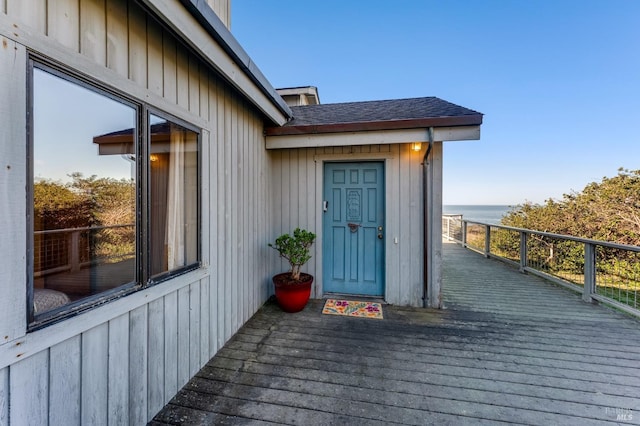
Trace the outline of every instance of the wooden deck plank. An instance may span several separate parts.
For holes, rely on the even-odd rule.
[[[516,418],[520,415],[516,410],[542,407],[534,413],[537,419],[557,424],[560,416],[573,416],[576,410],[583,411],[584,405],[560,400],[550,401],[546,398],[540,398],[516,395],[512,396],[499,392],[490,392],[443,386],[436,386],[372,377],[366,381],[368,386],[364,387],[359,383],[352,384],[341,374],[323,377],[324,373],[316,370],[316,377],[289,378],[280,376],[268,370],[263,374],[245,372],[241,373],[231,370],[211,369],[206,371],[206,378],[201,375],[202,380],[209,380],[219,382],[226,386],[237,384],[264,389],[275,389],[286,392],[302,393],[306,395],[333,398],[347,402],[347,414],[353,410],[365,412],[369,418],[393,422],[401,417],[404,422],[419,424],[430,414],[425,415],[424,411],[432,412],[446,406],[449,412],[453,411],[477,418],[484,418],[497,421],[507,416]],[[583,417],[602,418],[602,410],[595,406],[582,413]],[[203,381],[195,380],[191,382],[195,386],[202,386]],[[260,398],[264,398],[264,392],[260,391]],[[409,411],[414,416],[406,416]],[[446,420],[441,417],[438,421]]]
[[[489,373],[512,373],[516,375],[509,381],[519,381],[528,380],[524,383],[535,384],[544,379],[545,383],[557,381],[556,387],[563,388],[562,384],[570,380],[571,384],[566,386],[579,386],[589,382],[595,386],[599,383],[605,385],[599,388],[598,392],[603,392],[612,385],[620,392],[624,390],[625,392],[618,395],[637,395],[640,390],[637,377],[633,375],[614,375],[597,372],[586,375],[578,368],[570,368],[548,367],[543,364],[525,364],[512,361],[493,360],[489,357],[473,357],[473,353],[464,357],[451,355],[429,356],[424,356],[418,353],[402,353],[400,357],[398,352],[392,353],[390,358],[383,353],[376,353],[376,357],[382,365],[386,362],[403,362],[403,367],[412,371],[420,371],[424,369],[428,372],[437,370],[438,366],[457,367],[456,374],[461,375],[461,371],[468,371],[466,375],[472,375],[477,371],[483,372],[479,377],[484,377]],[[300,357],[311,356],[315,359],[338,359],[346,354],[338,352],[328,356],[315,356],[314,353],[322,349],[303,349],[299,346],[290,346],[289,349],[298,353]],[[251,355],[256,349],[245,349],[237,348],[237,343],[231,342],[228,346],[229,350],[238,349]],[[285,356],[283,351],[276,349],[265,348],[264,354],[269,355],[272,351],[274,356]],[[523,374],[530,374],[533,378],[517,376]],[[243,356],[233,353],[228,356]],[[367,356],[365,351],[359,355]],[[226,356],[226,352],[220,355]],[[419,361],[414,360],[419,357]]]
[[[538,414],[559,414],[573,416],[576,409],[581,413],[580,418],[592,414],[593,419],[606,419],[606,410],[602,409],[602,403],[608,401],[595,393],[584,391],[581,399],[577,403],[570,400],[570,396],[561,395],[560,399],[552,399],[552,394],[546,393],[539,397],[524,393],[507,393],[504,384],[498,384],[491,389],[475,386],[473,381],[464,382],[464,386],[457,385],[455,381],[443,380],[439,382],[438,377],[427,381],[407,375],[382,374],[368,377],[352,385],[354,394],[351,398],[365,398],[377,403],[387,404],[391,402],[397,406],[402,406],[412,401],[428,401],[432,404],[446,405],[448,399],[462,402],[501,407],[514,408]],[[203,376],[229,374],[241,376],[254,374],[258,377],[268,377],[272,386],[282,386],[284,377],[289,381],[298,380],[302,383],[316,383],[327,384],[328,388],[344,386],[346,372],[340,371],[271,364],[256,362],[245,363],[242,374],[233,369],[244,361],[227,359],[225,364],[218,364],[216,369],[205,369],[199,374]],[[585,411],[583,410],[584,404],[589,398],[597,400]],[[621,399],[610,398],[611,403],[619,404]],[[240,380],[233,375],[233,380]],[[558,424],[557,419],[552,424]]]
[[[466,352],[471,348],[476,352],[482,352],[530,357],[562,361],[591,360],[593,364],[600,364],[612,366],[629,367],[635,369],[640,361],[640,353],[633,350],[618,350],[617,346],[612,345],[607,348],[594,342],[594,347],[590,347],[577,341],[566,343],[557,339],[537,338],[529,335],[529,341],[518,341],[514,336],[492,333],[487,333],[483,330],[465,330],[464,335],[454,334],[455,330],[446,329],[442,330],[429,330],[429,335],[415,338],[417,329],[408,337],[406,329],[394,332],[381,330],[376,333],[378,337],[384,337],[386,343],[390,345],[402,345],[407,346],[407,350],[435,352],[435,347],[445,352],[450,349]],[[273,337],[322,343],[329,339],[337,338],[358,341],[364,344],[371,343],[366,337],[359,333],[336,331],[329,329],[314,328],[314,334],[310,335],[305,327],[298,323],[294,326],[282,326],[277,330],[273,330]],[[236,339],[251,342],[255,337],[241,332]],[[609,357],[607,362],[603,357]]]
[[[444,311],[384,306],[385,319],[380,321],[321,315],[322,300],[313,300],[301,314],[284,314],[274,305],[266,304],[171,401],[154,419],[159,424],[237,424],[264,422],[287,424],[528,424],[594,425],[611,423],[640,424],[640,321],[603,307],[584,303],[576,296],[537,277],[524,275],[504,264],[449,244],[445,244]],[[624,419],[617,418],[620,413],[633,415]]]
[[[437,365],[421,368],[401,362],[373,362],[369,359],[362,358],[362,363],[345,362],[346,356],[336,356],[331,360],[310,358],[309,353],[303,352],[299,356],[271,355],[264,355],[255,360],[244,361],[243,371],[260,372],[279,366],[292,369],[311,370],[317,371],[321,374],[334,374],[346,381],[355,369],[361,387],[368,388],[367,382],[374,380],[401,382],[397,389],[406,389],[416,386],[437,389],[436,393],[427,392],[426,395],[440,395],[448,389],[461,398],[462,390],[482,391],[490,394],[489,398],[500,399],[504,403],[511,395],[517,399],[528,397],[562,401],[567,404],[574,403],[585,403],[605,407],[614,403],[637,404],[638,387],[630,387],[618,391],[615,387],[605,385],[595,386],[587,391],[578,390],[590,385],[586,382],[572,383],[563,379],[541,378],[521,373],[512,373],[496,371],[484,371],[480,368],[465,368],[452,365]],[[391,397],[397,391],[390,388],[386,388]],[[234,355],[236,362],[239,355],[236,351]],[[571,383],[577,386],[571,388]]]
[[[250,420],[269,421],[282,424],[318,425],[331,424],[358,424],[363,425],[368,424],[384,426],[385,422],[373,422],[367,419],[359,419],[354,416],[345,416],[312,409],[302,409],[298,407],[276,403],[268,403],[250,400],[239,397],[233,397],[195,392],[188,390],[182,390],[173,401],[174,404],[210,412],[224,414],[231,417]],[[193,424],[188,418],[182,424]]]
[[[186,407],[178,406],[180,405],[169,404],[165,410],[164,410],[150,422],[146,426],[177,425],[202,425],[225,424],[242,425],[246,424],[257,425],[274,425],[279,423],[261,421],[228,415]]]
[[[404,338],[397,334],[387,334],[382,330],[378,331],[391,343],[402,345],[412,345],[406,350],[436,352],[440,354],[449,350],[461,350],[466,353],[467,347],[472,346],[475,351],[484,349],[488,352],[495,353],[504,353],[514,355],[514,351],[531,354],[537,352],[541,358],[550,353],[554,354],[553,359],[565,358],[572,361],[572,358],[588,356],[594,358],[594,363],[600,362],[608,364],[601,357],[615,356],[619,359],[611,361],[617,365],[635,367],[640,359],[640,355],[633,346],[623,345],[618,346],[616,341],[608,344],[593,342],[591,347],[585,344],[583,340],[575,340],[552,338],[521,333],[517,336],[507,336],[503,333],[496,333],[488,331],[479,331],[476,338],[454,335],[448,330],[431,329],[429,339],[422,335],[419,339]],[[310,335],[298,324],[290,327],[283,326],[273,332],[278,337],[298,337],[314,342],[322,342],[324,338],[331,338],[335,336],[345,339],[366,340],[354,333],[337,333],[327,329],[313,329],[318,334]],[[247,329],[240,332],[236,339],[249,343],[260,337],[245,333]],[[540,346],[549,347],[549,351],[541,351]],[[483,343],[484,339],[491,339],[492,344]],[[469,344],[470,338],[476,341]]]
[[[460,423],[468,419],[468,414],[473,414],[474,419],[486,416],[497,418],[500,410],[508,411],[510,407],[495,407],[450,400],[444,401],[451,406],[445,414],[432,410],[433,399],[413,398],[400,394],[390,394],[396,398],[389,398],[389,394],[385,392],[386,398],[372,399],[373,391],[367,391],[365,398],[358,398],[361,394],[359,388],[337,384],[332,386],[306,380],[297,382],[280,380],[270,382],[271,378],[260,381],[256,376],[238,375],[232,373],[231,381],[196,378],[187,385],[187,391],[193,391],[200,395],[227,396],[257,403],[265,403],[302,410],[318,411],[341,419],[332,421],[338,424],[349,424],[355,422],[423,425],[426,411],[435,424]],[[313,419],[310,423],[298,423],[301,424],[329,424]],[[452,415],[451,411],[458,411],[466,415]]]

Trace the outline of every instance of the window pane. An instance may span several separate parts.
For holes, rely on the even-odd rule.
[[[33,254],[33,302],[36,315],[64,305],[135,281],[136,276],[135,251],[135,218],[136,196],[134,139],[136,118],[136,109],[82,86],[68,81],[36,68],[33,77]]]
[[[155,116],[151,116],[150,161],[150,239],[151,243],[150,252],[151,275],[155,276],[191,265],[198,262],[198,134],[177,124]]]

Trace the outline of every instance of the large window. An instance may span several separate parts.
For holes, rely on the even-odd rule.
[[[186,124],[155,111],[151,113],[146,106],[101,89],[34,61],[31,65],[30,141],[29,256],[28,298],[30,323],[36,326],[41,325],[197,267],[199,263],[199,134]]]

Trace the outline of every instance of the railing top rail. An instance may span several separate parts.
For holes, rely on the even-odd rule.
[[[68,228],[48,230],[34,231],[34,234],[38,235],[41,234],[66,233],[70,232],[87,231],[91,231],[107,229],[119,228],[130,227],[136,224],[120,224],[118,225],[94,226],[90,227],[72,228]]]
[[[522,228],[513,227],[502,225],[491,224],[482,222],[463,219],[463,222],[486,226],[530,234],[534,234],[558,239],[562,239],[577,242],[602,246],[612,248],[626,250],[636,252],[640,252],[640,246],[622,244],[578,237],[553,233]]]

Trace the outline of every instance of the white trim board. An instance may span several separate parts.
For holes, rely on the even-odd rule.
[[[266,136],[266,149],[307,148],[362,145],[395,144],[417,142],[425,143],[429,141],[428,129],[405,129],[401,130],[380,130],[372,131],[291,135]],[[480,140],[480,126],[460,126],[458,127],[443,127],[434,129],[434,141]]]
[[[388,256],[395,247],[390,243],[397,237],[397,230],[392,225],[390,229],[390,222],[387,215],[389,208],[390,188],[394,187],[395,181],[391,179],[395,174],[394,164],[392,160],[397,157],[393,152],[385,152],[383,153],[362,153],[340,154],[324,154],[316,155],[312,158],[316,164],[315,171],[315,207],[318,211],[322,211],[323,195],[323,181],[324,166],[325,162],[342,161],[349,162],[372,161],[380,161],[384,163],[385,189],[385,222],[384,226],[386,231],[391,233],[394,236],[386,239],[385,248],[385,267],[388,261]],[[316,232],[317,236],[316,241],[316,250],[315,254],[318,267],[315,274],[315,293],[314,297],[318,298],[324,296],[323,279],[323,232]],[[316,217],[315,230],[323,230],[323,215],[319,213]],[[385,268],[385,288],[384,301],[389,299],[387,292],[388,287],[387,284],[391,278],[389,271]]]
[[[0,369],[18,362],[69,338],[73,337],[127,313],[161,298],[166,295],[191,285],[210,275],[210,269],[203,267],[169,280],[132,293],[98,307],[90,309],[75,317],[66,319],[36,331],[30,332],[0,347]]]

